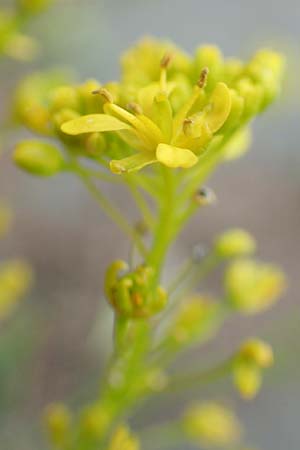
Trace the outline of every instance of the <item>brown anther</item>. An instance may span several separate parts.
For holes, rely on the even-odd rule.
[[[105,101],[109,103],[113,103],[113,98],[112,94],[106,89],[104,88],[100,88],[91,92],[93,93],[91,94],[97,95],[101,95],[104,99]]]
[[[127,109],[134,113],[134,114],[141,115],[143,114],[143,110],[141,106],[139,104],[132,102],[131,102],[127,104]]]
[[[143,298],[141,294],[136,292],[132,294],[132,300],[135,306],[137,307],[141,307],[143,304]]]
[[[198,87],[202,89],[205,87],[207,80],[209,72],[209,71],[208,67],[204,67],[206,68],[203,68],[200,74],[199,78],[197,82]]]
[[[167,69],[170,63],[172,58],[172,54],[168,53],[166,53],[161,60],[160,65],[161,68]]]
[[[194,121],[190,118],[185,118],[183,122],[183,128],[184,134],[189,128],[189,127],[193,122]]]

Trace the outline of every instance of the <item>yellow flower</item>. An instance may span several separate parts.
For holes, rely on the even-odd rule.
[[[119,426],[114,432],[109,445],[108,450],[138,450],[140,449],[140,445],[138,440],[130,431],[127,426]]]
[[[231,107],[231,95],[226,83],[218,82],[211,94],[205,93],[205,86],[208,74],[207,69],[203,69],[199,79],[192,92],[178,111],[175,111],[170,100],[171,93],[176,90],[176,83],[167,81],[167,70],[170,60],[167,55],[161,61],[160,74],[160,80],[138,90],[137,97],[139,103],[131,103],[125,108],[115,103],[113,96],[108,90],[101,88],[97,91],[105,101],[103,107],[104,113],[98,114],[92,114],[76,118],[63,124],[61,128],[64,133],[71,135],[78,135],[83,133],[104,132],[116,132],[121,139],[139,152],[120,160],[111,160],[110,165],[112,172],[117,173],[129,172],[153,163],[158,162],[170,168],[189,168],[197,163],[199,154],[204,151],[216,132],[222,127],[230,113]]]

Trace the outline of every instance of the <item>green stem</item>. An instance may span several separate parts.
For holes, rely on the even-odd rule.
[[[165,256],[171,241],[172,231],[174,219],[175,201],[175,191],[174,174],[171,169],[162,166],[162,170],[165,184],[163,195],[163,202],[160,209],[160,216],[158,224],[156,228],[152,248],[148,256],[147,261],[149,265],[155,268],[156,272],[156,283],[160,277],[163,263]]]
[[[182,390],[198,388],[200,386],[213,382],[222,378],[230,374],[234,361],[233,357],[226,360],[212,368],[208,369],[205,371],[187,374],[173,377],[170,381],[166,387],[163,392],[177,392]]]

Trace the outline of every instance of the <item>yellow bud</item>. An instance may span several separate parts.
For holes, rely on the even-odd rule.
[[[253,117],[260,110],[263,99],[263,89],[259,84],[255,84],[253,81],[248,78],[242,78],[236,85],[237,92],[244,100],[244,106],[241,120],[246,121]]]
[[[86,408],[82,414],[81,421],[81,428],[88,436],[93,437],[101,438],[105,433],[110,425],[111,421],[111,415],[105,407],[101,405],[96,404]]]
[[[39,47],[36,41],[30,37],[19,33],[14,33],[6,43],[4,47],[4,52],[9,56],[17,60],[24,61],[29,61],[33,59],[38,53]]]
[[[205,403],[193,405],[189,408],[184,415],[183,424],[184,430],[188,438],[202,446],[204,445],[211,446],[228,446],[237,442],[240,437],[242,430],[236,415],[229,409],[217,403]]]
[[[16,146],[14,154],[14,161],[19,167],[34,175],[43,176],[49,176],[54,175],[63,170],[65,162],[62,155],[58,149],[50,144],[35,140],[28,140],[20,143]]]
[[[239,354],[239,358],[249,362],[253,362],[262,368],[268,368],[273,364],[274,360],[273,351],[271,346],[267,343],[261,340],[252,338],[245,342],[240,349]]]
[[[67,436],[70,429],[71,420],[71,416],[69,411],[67,407],[63,404],[56,403],[48,406],[45,413],[45,421],[51,442],[55,445],[59,447],[63,447],[66,442]]]
[[[225,275],[225,286],[228,300],[233,308],[243,313],[250,314],[256,313],[266,309],[276,302],[278,298],[281,294],[285,286],[285,281],[283,273],[276,267],[266,264],[256,262],[252,260],[244,259],[232,263]]]
[[[65,109],[77,110],[79,108],[78,93],[74,87],[70,86],[61,86],[56,88],[51,92],[50,97],[50,107],[53,112],[58,111]]]
[[[240,394],[244,399],[249,400],[253,399],[257,394],[261,386],[262,381],[261,372],[259,368],[256,365],[244,363],[239,363],[235,368],[233,373],[234,379],[234,383],[236,387]]]
[[[256,248],[256,244],[254,238],[247,232],[241,229],[231,229],[218,236],[214,243],[214,247],[217,254],[223,258],[227,258],[246,255],[250,254],[254,252]]]
[[[31,268],[24,262],[19,260],[15,260],[4,263],[0,268],[0,319],[4,319],[11,314],[17,305],[20,299],[27,291],[32,283],[33,275]]]
[[[140,445],[138,440],[136,436],[134,436],[126,426],[119,426],[114,432],[112,436],[111,441],[109,445],[108,450],[140,450]]]
[[[101,96],[93,94],[94,92],[99,90],[101,87],[100,83],[96,80],[90,79],[81,85],[77,87],[77,91],[79,96],[80,103],[82,110],[82,114],[89,114],[98,112],[102,112],[103,101]]]

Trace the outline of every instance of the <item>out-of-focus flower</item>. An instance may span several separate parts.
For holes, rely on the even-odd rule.
[[[241,347],[235,358],[233,369],[233,373],[234,383],[241,396],[245,399],[249,400],[255,397],[259,391],[262,381],[262,370],[270,367],[273,363],[274,358],[272,349],[270,345],[258,339],[248,339]]]
[[[256,243],[254,239],[247,231],[240,229],[231,229],[224,232],[216,239],[214,244],[214,248],[218,255],[223,258],[227,258],[239,256],[243,256],[251,254],[255,251],[256,247]]]
[[[188,438],[201,446],[218,447],[226,447],[237,442],[241,435],[242,430],[236,415],[229,409],[218,403],[204,403],[191,406],[185,413],[183,421],[183,428]]]
[[[22,297],[27,291],[31,285],[33,276],[32,271],[28,264],[20,260],[7,261],[0,266],[0,319],[3,319],[10,315]]]
[[[14,153],[14,160],[17,165],[32,174],[43,176],[51,176],[56,174],[65,168],[65,161],[60,151],[53,145],[35,140],[30,140],[19,143],[17,146]]]
[[[282,293],[285,286],[285,279],[282,271],[273,265],[261,263],[248,259],[244,259],[233,262],[226,271],[225,278],[225,285],[227,300],[233,308],[242,313],[249,314],[254,314],[266,309],[276,302]]]
[[[124,426],[119,426],[114,432],[112,436],[111,441],[109,445],[108,450],[140,450],[140,446],[138,438],[133,434],[131,432],[128,427],[123,425]]]
[[[62,448],[66,445],[71,424],[71,416],[70,412],[67,407],[63,404],[59,403],[53,403],[48,406],[45,413],[45,422],[46,426],[51,442],[58,448]]]

